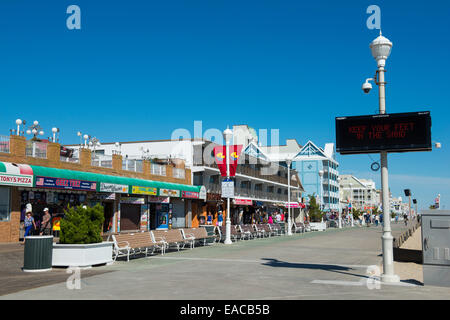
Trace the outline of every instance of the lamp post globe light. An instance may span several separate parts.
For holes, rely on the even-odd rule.
[[[55,127],[52,128],[53,138],[53,142],[56,142],[56,133],[59,132],[59,129]]]
[[[231,141],[233,135],[233,131],[228,128],[223,132],[223,134],[226,144],[226,164],[227,180],[231,179],[230,178],[230,170],[229,155],[229,151],[230,139]],[[225,239],[224,244],[232,244],[231,237],[231,220],[230,215],[231,217],[230,206],[230,199],[231,198],[227,197],[227,205],[226,226],[226,235]]]
[[[389,187],[388,178],[388,171],[387,152],[380,152],[381,176],[382,192],[382,198],[383,216],[385,217],[383,225],[382,245],[383,257],[383,273],[381,277],[381,282],[399,282],[400,280],[398,276],[394,274],[393,253],[393,237],[391,232],[390,219]],[[373,79],[379,88],[379,114],[386,114],[385,79],[385,68],[386,61],[390,54],[393,45],[391,41],[383,36],[380,30],[380,34],[370,45],[371,52],[377,63],[378,68],[374,79]],[[365,94],[369,92],[364,89]]]
[[[23,123],[21,119],[16,119],[16,122],[15,122],[17,126],[17,135],[20,135],[20,125]]]

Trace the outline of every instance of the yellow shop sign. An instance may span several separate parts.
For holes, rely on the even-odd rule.
[[[135,194],[156,195],[157,195],[157,188],[149,187],[132,186],[132,193]]]

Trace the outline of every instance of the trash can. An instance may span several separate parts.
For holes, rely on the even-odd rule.
[[[24,261],[23,272],[37,272],[50,271],[52,268],[52,260],[53,240],[53,236],[26,236],[25,239],[24,257]]]

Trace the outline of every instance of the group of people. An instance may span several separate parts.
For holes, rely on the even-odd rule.
[[[270,224],[284,222],[285,220],[285,214],[282,212],[278,212],[275,214],[269,213],[263,214],[265,215],[260,214],[256,215],[256,214],[252,216],[252,223],[266,223]],[[222,227],[224,218],[222,211],[218,211],[217,221],[217,225]],[[212,225],[214,220],[212,212],[208,212],[206,220],[206,224],[208,225]]]
[[[33,214],[31,208],[27,207],[25,216],[24,221],[24,228],[25,230],[24,237],[35,234],[37,232],[39,232],[39,235],[51,235],[52,229],[52,218],[49,212],[49,209],[47,208],[44,209],[42,219],[38,228]]]
[[[218,226],[222,226],[223,224],[223,215],[222,211],[219,211],[218,214],[217,220],[217,224]],[[207,219],[206,223],[208,224],[206,225],[212,225],[213,223],[213,217],[211,212],[208,212]]]
[[[375,224],[375,226],[379,226],[378,225],[383,223],[383,214],[381,213],[378,215],[371,213],[373,214],[367,213],[362,214],[364,215],[359,216],[359,219],[361,224],[364,223],[367,225],[371,224]]]

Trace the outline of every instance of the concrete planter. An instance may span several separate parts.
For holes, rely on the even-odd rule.
[[[310,227],[311,231],[325,231],[326,229],[326,223],[324,222],[310,222]]]
[[[104,264],[112,262],[113,242],[101,242],[103,243],[85,244],[53,244],[52,262],[52,266],[73,266],[84,267],[101,264]]]

